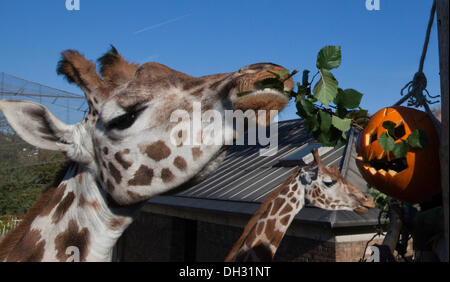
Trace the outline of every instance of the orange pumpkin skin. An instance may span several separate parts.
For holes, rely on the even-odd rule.
[[[428,200],[441,190],[441,184],[439,156],[439,137],[431,119],[426,113],[415,109],[400,106],[384,108],[377,112],[370,120],[363,131],[359,134],[356,146],[358,156],[356,160],[357,167],[366,181],[375,188],[388,195],[399,200],[410,203],[419,203]],[[407,168],[397,173],[393,170],[380,168],[376,169],[370,163],[370,161],[384,159],[390,162],[395,158],[390,151],[387,155],[377,140],[382,133],[388,131],[382,127],[383,121],[393,121],[399,129],[403,123],[404,135],[394,142],[400,142],[407,139],[412,132],[417,129],[423,130],[427,134],[428,143],[426,147],[422,149],[412,149],[407,153],[406,158]]]

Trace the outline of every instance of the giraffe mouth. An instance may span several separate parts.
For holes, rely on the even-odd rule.
[[[368,196],[366,201],[362,202],[359,206],[354,209],[354,211],[360,214],[364,214],[368,213],[369,209],[374,208],[375,208],[375,202],[372,197],[370,197]]]

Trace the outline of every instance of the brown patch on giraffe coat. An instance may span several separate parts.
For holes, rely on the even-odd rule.
[[[267,220],[265,228],[265,233],[271,232],[275,231],[276,223],[276,219],[271,219]]]
[[[282,195],[286,195],[290,190],[289,186],[287,186],[283,188],[280,193]]]
[[[80,229],[75,219],[71,219],[68,224],[67,229],[63,232],[57,235],[55,239],[55,248],[57,252],[56,257],[59,261],[67,261],[71,254],[67,255],[66,252],[67,248],[71,246],[78,248],[80,256],[80,261],[85,261],[88,254],[88,250],[90,243],[90,233],[87,227]]]
[[[103,153],[106,155],[108,155],[109,151],[107,147],[104,147],[103,149]]]
[[[45,244],[46,244],[45,240],[41,240],[41,231],[36,229],[32,229],[24,234],[24,235],[10,252],[6,260],[8,262],[39,262],[42,260],[45,250]]]
[[[298,184],[294,184],[296,185],[293,185],[291,189],[293,189],[291,190],[295,192],[297,190],[298,186]]]
[[[89,206],[96,210],[99,210],[100,208],[100,204],[97,200],[93,201],[88,201],[82,194],[79,196],[78,207],[83,208],[87,206]]]
[[[284,217],[280,219],[280,223],[285,226],[287,226],[289,223],[289,221],[291,217],[291,215],[288,215],[284,216]]]
[[[276,219],[271,219],[267,221],[266,230],[265,228],[265,233],[271,244],[275,246],[276,247],[278,247],[279,244],[284,235],[284,232],[278,231],[276,229]]]
[[[67,194],[64,198],[58,205],[52,217],[52,223],[55,224],[59,222],[70,208],[75,198],[75,194],[71,191],[72,192],[68,192]]]
[[[173,163],[179,170],[184,171],[185,171],[187,167],[187,163],[183,157],[179,156],[178,156],[174,159]]]
[[[170,156],[171,152],[170,148],[166,145],[164,141],[160,140],[149,145],[143,144],[139,145],[139,146],[141,153],[145,153],[149,157],[156,161],[159,161],[166,158]]]
[[[270,214],[272,216],[278,213],[279,210],[285,202],[285,199],[281,198],[276,198],[278,199],[275,199],[274,203],[273,208]]]
[[[175,177],[172,172],[171,172],[169,168],[165,168],[163,169],[162,169],[161,173],[161,177],[164,183],[167,183],[172,181]]]
[[[40,212],[40,216],[46,216],[50,214],[54,207],[58,205],[64,195],[66,187],[67,187],[66,183],[62,183],[64,184],[60,184],[55,190],[54,193],[47,203],[43,208],[41,214]]]
[[[257,235],[261,235],[262,231],[263,233],[265,223],[264,221],[260,221],[257,226],[256,229],[256,231]]]
[[[108,192],[112,193],[114,191],[115,187],[110,180],[107,180],[106,184],[106,188]]]
[[[109,162],[108,165],[109,171],[110,169],[111,174],[115,180],[117,184],[120,184],[122,179],[122,176],[120,172],[113,164],[114,163]]]
[[[114,156],[116,160],[124,169],[128,169],[132,164],[133,163],[125,160],[124,161],[122,154],[129,154],[130,150],[128,149],[126,149],[121,152],[118,152],[114,154]]]
[[[81,194],[79,197],[78,203],[78,207],[81,207],[82,208],[86,206],[87,202],[87,201],[83,195]]]
[[[152,180],[153,176],[153,169],[150,168],[144,165],[141,165],[134,175],[133,179],[129,180],[127,184],[137,186],[147,185],[151,185]]]
[[[121,228],[124,224],[125,222],[125,218],[121,217],[119,218],[115,218],[111,219],[108,223],[108,228],[112,230],[117,230]]]
[[[279,216],[283,216],[285,214],[290,213],[293,209],[291,205],[287,204],[280,213]]]
[[[192,152],[193,160],[195,161],[201,156],[203,152],[201,151],[199,147],[194,147],[193,149],[192,147]]]

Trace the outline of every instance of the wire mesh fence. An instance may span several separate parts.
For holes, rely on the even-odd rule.
[[[11,215],[8,215],[0,217],[0,241],[3,236],[4,236],[10,231],[12,230],[19,225],[22,220],[22,219],[16,216]]]
[[[30,145],[22,140],[9,125],[2,113],[0,111],[0,215],[9,214],[25,213],[27,208],[32,204],[44,187],[51,183],[60,167],[66,162],[66,158],[62,153],[53,151],[43,150]],[[57,89],[0,72],[0,100],[4,99],[25,100],[37,102],[47,107],[53,114],[66,123],[71,124],[81,121],[87,113],[88,109],[84,96]]]

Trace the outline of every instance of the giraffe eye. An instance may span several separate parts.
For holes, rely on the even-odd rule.
[[[140,114],[144,111],[146,107],[136,110],[132,110],[120,116],[115,118],[106,124],[106,129],[109,130],[115,129],[119,130],[123,130],[128,128],[132,126]]]
[[[334,183],[335,185],[337,181],[330,178],[324,178],[322,182],[326,185],[324,186],[330,187],[334,185]]]

